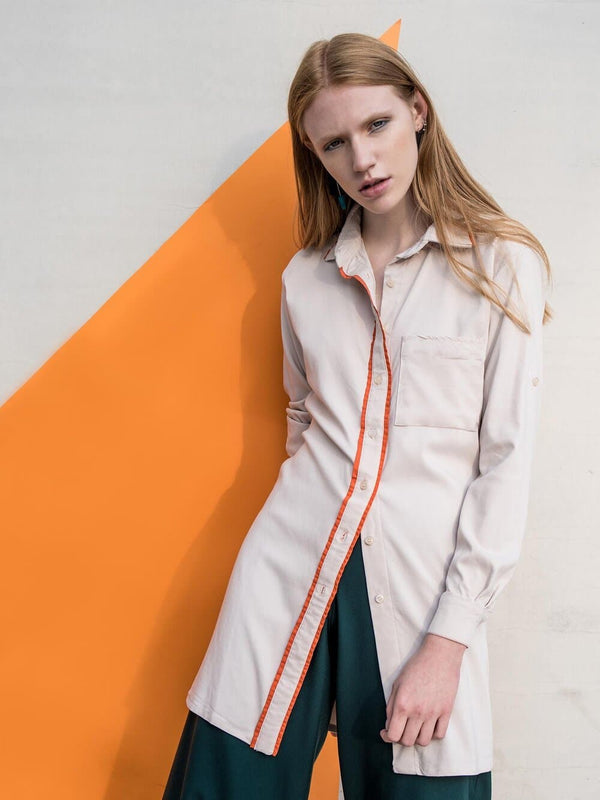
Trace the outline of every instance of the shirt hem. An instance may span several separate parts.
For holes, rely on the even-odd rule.
[[[199,702],[188,696],[186,699],[186,706],[191,711],[217,727],[221,730],[243,741],[250,747],[251,735],[214,710],[208,703]],[[254,748],[262,752],[260,748]],[[272,755],[270,752],[265,754]]]
[[[394,774],[411,774],[429,777],[472,776],[493,770],[493,754],[473,760],[464,760],[449,767],[441,760],[435,764],[423,764],[426,759],[422,756],[426,751],[425,745],[419,758],[416,747],[410,748],[414,751],[412,759],[408,753],[401,752],[408,748],[393,744],[394,754],[392,766]],[[403,748],[397,756],[395,750]]]

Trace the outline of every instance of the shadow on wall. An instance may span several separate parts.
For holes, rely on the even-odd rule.
[[[201,301],[219,307],[223,326],[236,329],[236,311],[229,308],[229,295],[241,269],[249,273],[254,292],[243,313],[239,341],[222,348],[218,331],[203,331],[225,364],[232,348],[239,348],[239,412],[242,423],[242,445],[229,454],[242,457],[232,485],[224,492],[175,571],[126,704],[131,712],[104,800],[146,800],[160,797],[187,711],[184,698],[207,648],[237,551],[244,536],[271,489],[285,455],[285,407],[287,399],[282,390],[282,359],[279,314],[281,273],[295,250],[291,237],[294,200],[288,127],[278,132],[214,194],[197,214],[214,216],[224,241],[235,249],[234,258],[219,259],[218,247],[199,255],[198,271],[213,270],[220,278],[218,293]],[[203,420],[211,443],[198,441],[198,460],[212,459],[221,445],[220,434],[228,425],[227,413],[213,414]],[[328,768],[315,774],[312,796],[335,796],[338,787],[334,744],[322,754],[325,758],[330,749]],[[203,391],[214,395],[215,409],[224,394],[235,393],[231,383],[223,380],[219,368],[205,377]],[[213,487],[200,480],[196,491],[202,507],[204,496],[213,498]],[[153,786],[147,785],[150,774],[154,777]]]

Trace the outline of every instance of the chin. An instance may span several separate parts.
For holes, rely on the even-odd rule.
[[[392,213],[399,207],[401,201],[395,201],[389,202],[386,197],[386,202],[375,203],[371,206],[363,204],[366,209],[372,213],[378,215],[382,215]]]

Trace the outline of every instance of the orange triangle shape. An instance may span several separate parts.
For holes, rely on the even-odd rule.
[[[3,603],[2,631],[5,640],[3,718],[13,737],[3,745],[5,795],[21,796],[24,773],[31,798],[159,798],[186,712],[185,694],[206,648],[240,542],[272,486],[283,458],[285,429],[279,322],[280,273],[296,248],[291,233],[295,199],[288,123],[275,132],[193,215],[0,409],[0,500],[4,532],[3,584],[8,600]],[[316,770],[311,797],[336,796],[337,761],[334,741],[330,736]],[[400,20],[381,38],[397,48]],[[43,747],[34,738],[43,730]]]

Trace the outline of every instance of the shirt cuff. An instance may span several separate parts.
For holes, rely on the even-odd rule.
[[[469,647],[476,630],[480,623],[487,619],[490,611],[470,599],[446,591],[441,594],[438,606],[427,632],[436,634],[459,642]]]

